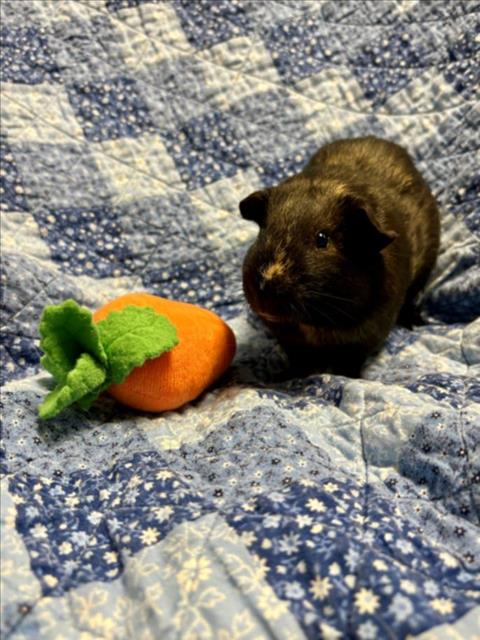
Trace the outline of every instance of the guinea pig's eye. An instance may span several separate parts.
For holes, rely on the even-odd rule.
[[[328,236],[324,233],[323,232],[319,232],[316,236],[316,245],[318,248],[322,248],[322,249],[327,247],[329,240]]]

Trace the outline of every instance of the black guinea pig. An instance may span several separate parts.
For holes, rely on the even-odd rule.
[[[242,217],[259,224],[259,235],[245,257],[243,268],[243,284],[246,297],[252,309],[266,324],[287,352],[293,367],[302,370],[330,370],[336,373],[358,376],[366,357],[379,349],[395,323],[411,324],[414,316],[414,299],[427,281],[437,256],[440,230],[438,209],[430,190],[405,150],[391,142],[371,136],[337,141],[320,148],[301,172],[273,187],[253,193],[239,203]]]

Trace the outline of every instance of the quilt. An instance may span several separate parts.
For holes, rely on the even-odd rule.
[[[480,638],[480,107],[480,3],[476,0],[316,0],[1,0],[1,8],[2,418],[1,481],[2,561],[2,637],[11,640],[233,640],[374,639],[471,640]],[[246,307],[241,286],[241,263],[257,229],[238,215],[238,200],[297,171],[320,145],[339,138],[372,133],[406,146],[438,199],[442,217],[442,241],[437,266],[421,302],[424,324],[412,330],[394,328],[380,354],[370,361],[360,380],[325,374],[277,381],[285,359],[277,344]],[[238,352],[230,371],[216,386],[183,409],[159,415],[141,414],[103,397],[88,413],[74,407],[52,421],[40,422],[36,412],[52,381],[39,367],[38,322],[43,306],[72,298],[93,310],[117,295],[140,290],[205,306],[222,316],[236,333]]]

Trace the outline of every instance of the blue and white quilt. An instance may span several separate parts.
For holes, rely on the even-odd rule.
[[[480,5],[479,1],[377,0],[343,1],[267,0],[1,0],[2,76],[1,110],[2,282],[2,637],[11,640],[204,640],[478,639],[480,635],[480,108]],[[238,215],[239,199],[296,171],[319,145],[337,138],[371,133],[406,146],[438,198],[442,214],[442,242],[437,267],[421,304],[426,325],[410,330],[394,328],[382,352],[369,363],[361,380],[323,374],[271,383],[285,362],[279,347],[245,306],[240,278],[242,258],[257,229]],[[226,319],[236,334],[239,350],[230,372],[216,387],[182,410],[154,416],[128,410],[105,397],[88,413],[73,408],[48,423],[38,422],[37,408],[51,381],[39,368],[38,321],[43,306],[71,297],[93,310],[117,295],[140,290],[209,307]]]

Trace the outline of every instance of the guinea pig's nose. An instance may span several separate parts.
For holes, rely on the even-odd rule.
[[[274,283],[270,277],[266,277],[264,273],[260,272],[258,276],[258,286],[260,291],[264,293],[266,292],[273,291],[274,287]]]
[[[267,278],[266,279],[262,274],[259,278],[259,282],[258,286],[261,294],[266,297],[276,297],[283,292],[283,288],[281,282],[275,279]]]

